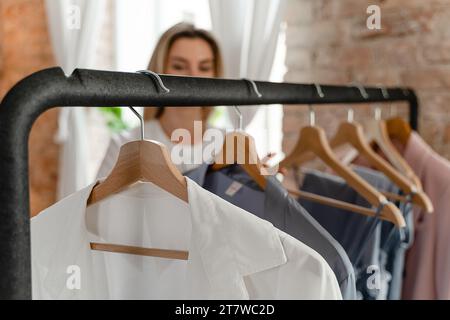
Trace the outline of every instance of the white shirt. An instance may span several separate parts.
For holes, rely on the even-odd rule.
[[[120,149],[122,145],[128,142],[140,139],[140,128],[138,127],[124,133],[113,135],[110,142],[104,158],[97,174],[97,180],[108,176],[115,164],[116,164]],[[160,124],[158,120],[152,120],[144,122],[145,139],[155,140],[165,145],[168,150],[169,155],[175,145],[167,136]],[[202,163],[194,164],[196,163],[182,163],[180,164],[175,164],[182,173],[183,173],[196,168]],[[188,150],[193,154],[197,153],[196,149],[202,149],[202,143],[198,143],[193,145],[185,144],[182,149]]]
[[[31,220],[33,299],[342,299],[336,277],[324,259],[313,250],[265,221],[231,204],[202,188],[187,177],[188,204],[150,183],[140,183],[121,193],[110,197],[86,209],[86,202],[94,185],[82,189],[45,210]],[[170,249],[189,250],[189,259],[185,261],[104,252],[91,250],[89,243],[93,241]],[[67,274],[68,266],[76,266],[79,270],[80,289],[71,289],[67,285],[68,279],[74,274]]]

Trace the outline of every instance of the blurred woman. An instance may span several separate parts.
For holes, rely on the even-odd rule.
[[[167,30],[158,41],[149,64],[148,69],[158,73],[186,76],[209,77],[223,77],[223,63],[220,49],[212,34],[205,30],[195,28],[192,24],[184,23],[179,23]],[[199,136],[194,134],[194,121],[203,121],[202,129],[205,130],[208,117],[212,107],[197,107],[173,107],[145,108],[144,114],[145,124],[145,138],[161,142],[168,148],[169,154],[175,143],[170,140],[173,130],[181,128],[188,130],[192,138],[191,141],[181,141],[183,147],[194,153],[196,148],[201,148],[202,146]],[[116,162],[121,146],[127,142],[139,139],[139,127],[131,131],[113,136],[110,143],[97,175],[97,179],[109,175]],[[200,164],[191,163],[175,164],[182,173],[192,169]]]

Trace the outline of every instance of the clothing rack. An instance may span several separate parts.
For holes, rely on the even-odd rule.
[[[262,96],[257,95],[250,82],[241,80],[217,79],[161,75],[161,79],[170,92],[160,92],[159,87],[148,75],[137,73],[130,73],[77,69],[67,78],[60,67],[56,67],[37,72],[21,80],[7,93],[0,106],[0,248],[0,299],[31,299],[30,223],[28,169],[28,138],[32,125],[38,116],[48,109],[57,106],[67,107],[76,106],[204,106],[227,105],[309,104],[366,103],[404,101],[409,102],[409,114],[411,127],[416,130],[419,108],[416,96],[413,90],[400,88],[386,88],[384,91],[375,87],[363,87],[369,96],[364,98],[357,87],[320,85],[324,96],[320,97],[315,84],[272,83],[256,81],[255,83]]]

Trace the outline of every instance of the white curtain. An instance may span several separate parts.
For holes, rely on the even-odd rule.
[[[70,75],[75,68],[93,68],[94,57],[105,6],[105,0],[46,0],[46,11],[52,46],[57,63],[62,67],[66,75]],[[58,189],[58,200],[89,184],[88,173],[89,149],[86,122],[86,108],[78,107],[76,108],[62,108],[59,117],[59,131],[56,139],[60,144],[59,174]]]
[[[226,77],[235,78],[249,78],[255,80],[269,80],[276,50],[280,27],[284,14],[287,0],[209,0],[213,33],[217,38],[223,51]],[[243,115],[243,127],[246,128],[257,112],[257,107],[240,108]]]

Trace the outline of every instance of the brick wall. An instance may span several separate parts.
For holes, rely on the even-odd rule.
[[[412,86],[417,92],[421,108],[421,113],[419,122],[420,132],[427,142],[442,155],[450,159],[450,0],[370,0],[288,0],[287,31],[286,38],[287,50],[286,63],[288,70],[284,80],[299,82],[317,82],[331,84],[349,84],[355,81],[370,85]],[[307,123],[307,107],[284,106],[284,135],[283,147],[285,152],[289,152],[297,138],[299,127]],[[317,123],[327,129],[328,134],[332,134],[340,120],[346,118],[346,108],[335,106],[317,106]],[[380,5],[381,11],[381,30],[368,30],[366,26],[367,7],[372,4]],[[362,122],[372,115],[373,109],[362,106],[354,106],[355,120]],[[401,115],[406,115],[407,104],[399,104],[393,108],[384,104],[382,114],[387,117],[394,111]]]
[[[17,81],[38,70],[49,67],[54,65],[47,29],[44,4],[43,0],[0,0],[0,100]],[[35,214],[55,202],[58,161],[58,148],[54,141],[54,136],[57,126],[57,110],[53,109],[42,114],[35,123],[32,129],[29,141],[30,194],[31,212]]]

